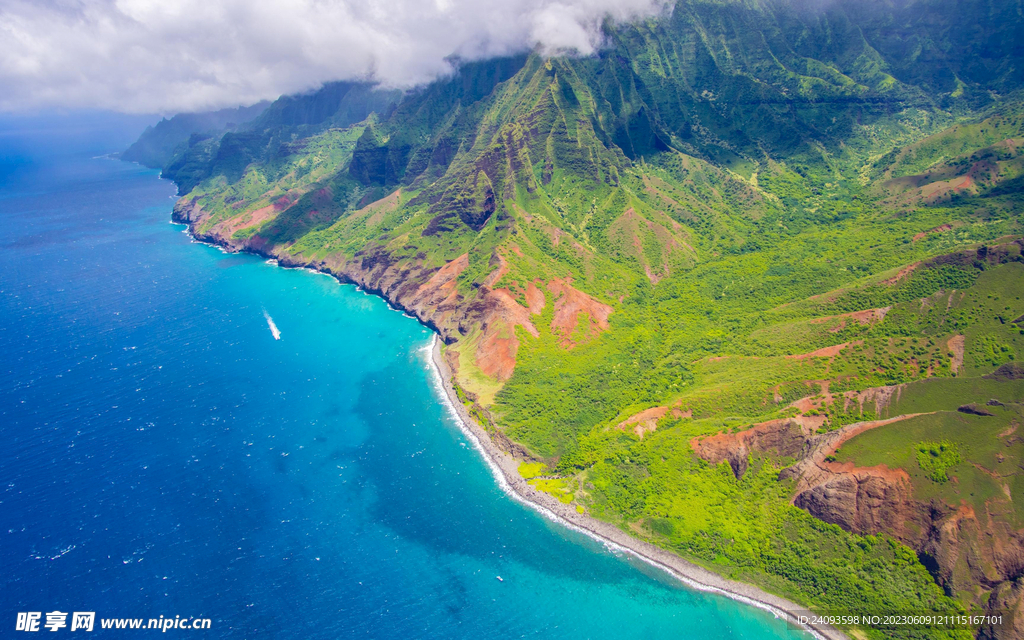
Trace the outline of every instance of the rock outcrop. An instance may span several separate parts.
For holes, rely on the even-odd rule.
[[[1016,640],[1024,637],[1024,578],[1018,578],[1012,581],[1006,581],[994,588],[989,599],[989,612],[1001,612],[1005,618],[1002,625],[985,625],[980,629],[977,637],[981,640]]]
[[[698,456],[714,465],[727,460],[736,477],[741,478],[747,469],[750,452],[769,453],[779,457],[790,457],[802,454],[815,430],[821,426],[824,420],[824,416],[799,416],[794,418],[773,420],[757,424],[746,430],[735,433],[722,433],[708,438],[691,440],[691,447]]]
[[[856,467],[851,464],[824,463],[814,477],[815,484],[795,495],[793,504],[824,521],[838,525],[849,531],[865,534],[885,531],[903,539],[916,537],[918,531],[927,526],[929,518],[913,500],[909,477],[902,469],[890,469],[882,465],[874,467]]]

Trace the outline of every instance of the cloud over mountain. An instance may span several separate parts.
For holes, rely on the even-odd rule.
[[[199,110],[269,99],[338,79],[373,78],[394,86],[414,86],[451,70],[450,56],[473,59],[535,48],[591,53],[601,44],[601,23],[608,18],[621,22],[666,11],[665,0],[279,0],[273,1],[225,0],[1,0],[0,11],[0,110],[18,110],[39,107],[98,108],[132,112]]]

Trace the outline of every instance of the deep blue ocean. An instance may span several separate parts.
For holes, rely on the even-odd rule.
[[[279,268],[251,255],[231,255],[195,242],[169,221],[175,190],[154,171],[99,156],[130,140],[110,122],[8,127],[0,136],[0,637],[14,637],[17,611],[95,611],[98,617],[201,617],[213,620],[209,631],[171,630],[167,634],[223,638],[748,638],[752,640],[805,637],[764,611],[685,588],[671,578],[539,516],[502,493],[479,454],[464,437],[443,405],[427,362],[430,332],[377,298],[318,274]],[[158,631],[99,631],[99,635],[143,638]],[[282,336],[275,341],[263,312],[272,318]]]

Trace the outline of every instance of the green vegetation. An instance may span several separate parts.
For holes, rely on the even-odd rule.
[[[519,465],[518,469],[519,475],[528,480],[540,476],[546,475],[548,472],[547,466],[541,462],[535,462],[531,463],[525,462]]]
[[[553,479],[547,478],[536,478],[529,480],[529,483],[537,489],[546,493],[553,495],[565,504],[569,504],[573,502],[574,497],[570,489],[567,484],[566,480],[558,478]]]
[[[962,460],[957,446],[949,441],[940,443],[930,442],[922,442],[917,445],[917,460],[922,471],[932,480],[936,482],[945,482],[949,480],[947,473],[949,469],[959,464]]]
[[[281,100],[242,130],[189,143],[165,167],[202,214],[192,218],[197,231],[225,242],[346,275],[408,307],[445,335],[460,399],[487,428],[529,459],[519,471],[536,488],[711,569],[825,611],[984,611],[998,584],[1012,584],[1014,569],[995,561],[982,530],[1007,543],[1024,524],[1020,402],[1024,399],[1024,285],[1022,177],[1024,173],[1024,79],[1013,62],[1020,17],[1009,3],[979,0],[953,14],[938,3],[909,2],[858,12],[838,3],[819,10],[756,2],[703,0],[679,4],[671,15],[639,24],[607,26],[609,48],[591,58],[523,56],[463,64],[457,74],[401,97],[360,85]],[[854,468],[884,489],[885,509],[845,520],[843,504],[797,508],[796,498],[816,495],[797,471],[819,436],[851,438],[820,458],[836,478]],[[938,631],[862,629],[870,637],[942,637]],[[957,527],[959,546],[921,533]],[[851,424],[899,418],[849,437]]]

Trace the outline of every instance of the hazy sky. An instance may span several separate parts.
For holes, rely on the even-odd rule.
[[[574,49],[586,55],[600,45],[600,23],[607,16],[622,22],[666,11],[663,0],[31,0],[0,0],[0,110],[30,110],[38,108],[94,108],[133,112],[177,112],[246,104],[317,86],[324,81],[369,77],[402,87],[423,82],[451,69],[445,59],[453,54],[472,59],[508,53],[537,46],[549,50]]]

